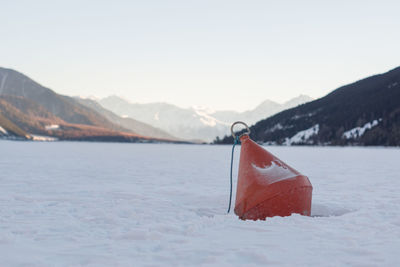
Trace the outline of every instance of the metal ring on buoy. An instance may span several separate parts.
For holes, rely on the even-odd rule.
[[[236,136],[233,130],[234,126],[238,124],[241,124],[245,126],[247,130],[248,131],[244,133],[239,136],[240,138],[243,135],[247,134],[248,136],[251,133],[250,129],[247,124],[241,121],[237,121],[233,123],[231,127],[231,133],[235,140]]]

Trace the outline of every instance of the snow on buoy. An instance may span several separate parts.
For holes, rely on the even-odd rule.
[[[312,186],[308,178],[297,171],[270,153],[262,147],[250,139],[249,132],[240,135],[241,148],[239,164],[239,169],[236,198],[234,211],[242,220],[257,220],[259,219],[264,220],[268,217],[279,216],[289,216],[293,213],[310,216],[311,212]],[[245,125],[249,129],[245,123],[241,122],[237,122],[232,125],[232,133],[235,139],[236,137],[233,131],[233,126],[240,123]]]

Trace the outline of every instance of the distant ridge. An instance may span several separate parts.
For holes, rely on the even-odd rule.
[[[314,99],[306,95],[300,95],[287,101],[282,104],[269,100],[265,100],[253,109],[242,112],[226,111],[216,111],[210,115],[220,120],[225,122],[229,125],[238,120],[245,121],[250,125],[251,125],[262,119],[266,118],[283,110],[291,108],[309,102]]]
[[[151,126],[147,124],[136,120],[132,118],[125,118],[121,117],[110,111],[104,108],[97,102],[91,99],[75,98],[78,102],[88,107],[97,112],[103,116],[107,119],[119,125],[124,128],[132,131],[144,136],[147,136],[155,138],[161,138],[166,139],[177,140],[179,139],[162,130]]]
[[[283,111],[269,118],[260,121],[251,127],[251,136],[255,141],[267,144],[290,145],[367,145],[390,146],[400,146],[400,66],[383,74],[375,75],[341,87],[321,98],[294,108]],[[226,136],[221,140],[217,140],[216,143],[233,143],[232,136]]]
[[[195,139],[204,140],[210,142],[217,136],[223,136],[229,132],[229,128],[232,123],[237,120],[243,120],[251,124],[276,113],[282,110],[296,106],[312,100],[313,99],[305,95],[301,95],[283,104],[280,104],[269,100],[265,100],[259,105],[255,109],[243,112],[229,111],[213,111],[202,107],[182,108],[166,103],[153,103],[145,104],[131,103],[121,97],[111,96],[97,101],[105,108],[112,111],[120,116],[132,118],[141,121],[170,133],[174,136],[186,139]]]

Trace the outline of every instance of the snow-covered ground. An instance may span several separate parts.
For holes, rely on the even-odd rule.
[[[264,221],[241,221],[233,214],[226,215],[229,189],[230,146],[83,143],[63,142],[44,143],[0,141],[0,266],[186,266],[199,265],[222,266],[269,266],[400,266],[400,149],[392,148],[279,147],[267,147],[272,152],[293,167],[309,177],[314,187],[312,218],[298,215],[271,218]],[[237,151],[235,169],[239,155]]]

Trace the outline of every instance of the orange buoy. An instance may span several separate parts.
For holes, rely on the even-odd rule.
[[[240,219],[263,220],[267,217],[280,216],[289,216],[293,213],[310,216],[311,212],[312,186],[308,178],[289,166],[256,143],[250,139],[248,134],[244,134],[240,136],[241,146],[241,151],[240,156],[236,198],[234,212],[238,215]]]

